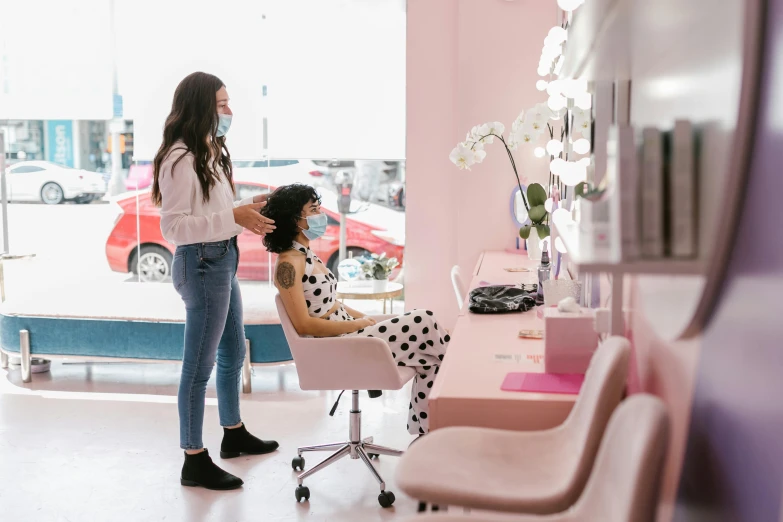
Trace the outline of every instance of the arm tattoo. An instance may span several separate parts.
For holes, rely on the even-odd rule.
[[[281,287],[285,289],[291,289],[294,285],[296,274],[293,265],[287,262],[283,262],[278,265],[277,270],[277,280]]]

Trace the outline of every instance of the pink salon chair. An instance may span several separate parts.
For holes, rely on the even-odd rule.
[[[564,513],[542,516],[526,515],[513,517],[488,514],[476,515],[434,514],[408,518],[407,522],[630,522],[652,522],[655,518],[662,468],[666,455],[669,433],[669,422],[666,408],[661,400],[651,395],[637,394],[627,399],[617,408],[612,416],[601,444],[594,467],[583,493],[574,505]]]
[[[408,450],[397,468],[397,482],[403,491],[424,503],[508,512],[545,514],[562,512],[574,504],[585,487],[609,419],[621,400],[624,392],[629,363],[630,345],[626,338],[610,337],[598,347],[591,361],[580,393],[569,415],[562,425],[549,430],[524,432],[468,427],[453,427],[437,430],[422,438]]]
[[[309,500],[310,491],[303,483],[305,479],[347,456],[354,460],[361,459],[380,485],[379,503],[384,507],[390,507],[396,498],[391,491],[387,491],[385,483],[371,461],[371,456],[382,455],[400,457],[404,452],[373,444],[373,437],[361,439],[361,411],[359,407],[359,390],[399,390],[416,375],[413,369],[397,366],[387,343],[383,339],[359,337],[308,338],[300,336],[295,329],[278,294],[276,303],[282,326],[294,360],[302,390],[352,390],[352,405],[350,414],[349,439],[343,442],[298,448],[298,455],[291,464],[295,470],[305,470],[305,460],[302,455],[306,452],[333,451],[332,455],[298,476],[298,486],[295,493],[297,501]],[[387,317],[376,317],[377,321]]]

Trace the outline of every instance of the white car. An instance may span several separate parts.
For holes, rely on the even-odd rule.
[[[236,178],[258,181],[274,186],[280,186],[295,183],[301,183],[317,187],[331,185],[331,181],[324,176],[324,170],[310,160],[289,160],[273,159],[271,160],[232,160]]]
[[[8,197],[10,201],[25,202],[41,202],[52,205],[60,204],[67,200],[72,200],[78,203],[88,203],[95,199],[99,199],[105,195],[107,188],[106,183],[99,173],[76,169],[44,161],[22,161],[14,164],[6,169],[6,174]]]

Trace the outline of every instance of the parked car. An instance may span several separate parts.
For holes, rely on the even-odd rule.
[[[23,202],[42,202],[46,204],[56,205],[68,200],[83,204],[104,196],[107,188],[102,176],[98,173],[68,167],[44,161],[21,161],[7,168],[6,173],[9,200]]]
[[[106,254],[111,269],[115,272],[141,274],[140,280],[147,282],[161,282],[169,279],[175,246],[167,242],[161,235],[159,210],[151,202],[149,192],[145,191],[139,194],[139,213],[136,208],[136,194],[127,194],[112,201],[120,208],[114,227],[106,243]],[[397,257],[402,263],[404,239],[394,237],[392,233],[380,227],[367,224],[348,217],[347,240],[348,250],[356,257],[372,253],[386,253],[391,257]],[[246,230],[238,236],[238,244],[241,253],[238,274],[239,279],[263,281],[269,280],[276,255],[269,255],[258,236]],[[313,250],[335,274],[339,260],[339,215],[336,211],[336,196],[325,197],[322,207],[328,218],[327,232],[323,237],[310,243]],[[236,181],[237,200],[274,190],[275,186],[256,180],[238,177]],[[140,250],[137,244],[137,212],[139,217],[140,235]]]

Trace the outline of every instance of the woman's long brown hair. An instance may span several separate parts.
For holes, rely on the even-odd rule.
[[[162,199],[159,183],[163,161],[175,150],[174,145],[180,139],[188,150],[179,149],[182,153],[172,166],[170,174],[172,177],[174,168],[188,151],[194,155],[194,167],[201,186],[204,203],[209,200],[210,190],[220,178],[219,166],[234,191],[233,172],[229,152],[225,145],[225,137],[217,137],[218,121],[216,94],[224,85],[220,79],[213,75],[201,72],[197,72],[188,76],[180,82],[175,92],[171,111],[165,122],[162,144],[154,159],[154,176],[151,193],[152,203],[161,207]]]

